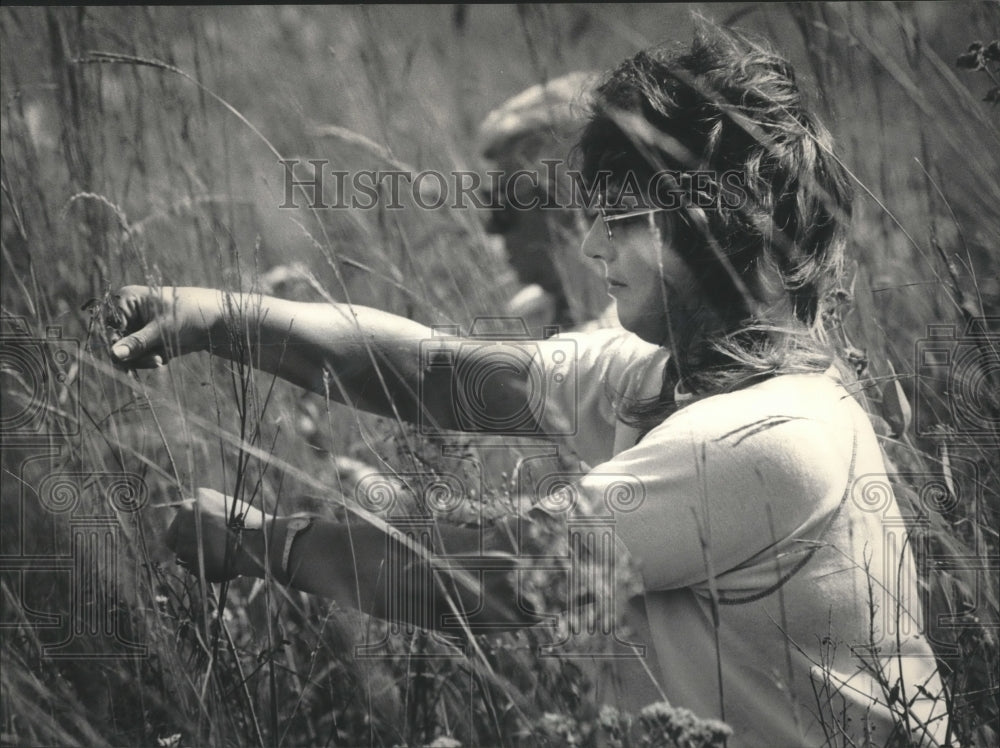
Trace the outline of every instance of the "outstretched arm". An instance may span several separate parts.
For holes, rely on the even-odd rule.
[[[486,545],[492,562],[508,557],[510,569],[481,572],[475,568],[481,543],[480,531],[442,525],[436,526],[430,548],[418,549],[366,522],[347,524],[312,517],[306,529],[293,530],[292,524],[302,518],[284,517],[265,522],[258,512],[246,524],[253,529],[239,533],[228,528],[224,510],[226,499],[216,492],[199,489],[199,509],[193,503],[182,507],[167,533],[166,541],[183,563],[198,567],[197,526],[200,522],[206,580],[223,581],[239,575],[263,578],[269,574],[279,582],[309,593],[318,594],[383,619],[408,623],[425,628],[458,633],[467,625],[476,633],[502,631],[532,625],[537,619],[518,601],[511,543],[504,532],[489,533]],[[441,567],[442,559],[457,560],[457,554],[473,554],[469,570]]]
[[[141,367],[157,366],[177,355],[205,350],[274,374],[304,388],[376,414],[417,422],[422,418],[441,429],[463,430],[455,415],[453,379],[427,376],[427,361],[422,361],[421,344],[431,340],[433,330],[413,321],[383,311],[355,305],[297,302],[251,294],[228,294],[211,289],[184,287],[156,289],[129,285],[118,292],[116,308],[123,337],[112,346],[115,357],[123,364]],[[478,377],[488,371],[488,387],[472,382],[457,385],[475,390],[484,425],[494,412],[502,423],[506,414],[521,412],[530,395],[530,372],[522,367],[475,365],[468,357],[491,355],[487,348],[463,352],[468,370]],[[438,339],[433,347],[440,352],[452,349],[453,359],[462,343],[457,339]]]

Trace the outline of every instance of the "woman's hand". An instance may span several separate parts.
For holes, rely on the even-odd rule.
[[[241,544],[238,531],[228,527],[228,512],[231,508],[233,500],[212,489],[198,488],[196,499],[184,501],[167,531],[165,539],[166,545],[176,553],[179,564],[192,569],[193,573],[198,573],[198,523],[200,522],[203,553],[205,568],[205,579],[210,582],[224,582],[241,575],[258,576],[262,546],[261,540],[263,515],[259,510],[249,509],[244,519],[244,536]]]
[[[191,287],[173,287],[155,288],[143,286],[125,286],[113,295],[113,305],[105,322],[116,331],[112,338],[112,353],[117,362],[136,368],[154,368],[162,365],[174,356],[208,349],[214,344],[222,342],[221,324],[224,299],[221,292],[211,289]]]

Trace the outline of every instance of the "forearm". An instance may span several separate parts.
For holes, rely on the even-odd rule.
[[[432,330],[410,320],[378,310],[354,305],[322,303],[305,303],[249,294],[219,294],[220,316],[210,330],[209,348],[213,353],[276,375],[306,389],[381,415],[399,415],[406,420],[416,421],[419,417],[418,409],[420,343],[431,336]]]
[[[519,609],[515,586],[511,582],[514,572],[491,571],[484,573],[435,570],[434,559],[459,553],[478,553],[481,543],[480,531],[444,526],[435,529],[433,547],[420,551],[366,523],[351,525],[325,520],[314,520],[308,529],[295,536],[287,562],[287,569],[282,568],[289,518],[280,518],[268,524],[267,563],[271,573],[277,580],[299,590],[323,596],[383,619],[400,621],[434,629],[457,631],[462,630],[462,623],[444,625],[445,617],[457,614],[460,619],[475,613],[474,629],[496,631],[519,628],[534,622],[531,612]],[[262,533],[249,533],[241,574],[259,577],[265,576],[265,545]],[[500,550],[511,550],[504,544],[492,543]]]
[[[376,414],[431,425],[438,429],[466,430],[489,431],[496,422],[499,429],[516,414],[521,420],[539,383],[532,381],[533,369],[523,361],[551,343],[533,341],[529,347],[515,356],[511,349],[521,342],[494,343],[472,340],[477,344],[463,348],[463,338],[437,336],[432,347],[423,348],[433,339],[433,330],[413,321],[369,307],[327,303],[303,303],[245,294],[220,296],[224,312],[212,331],[211,349],[215,353],[274,374],[321,395]],[[473,405],[471,414],[458,414],[464,398],[455,396],[458,391]],[[527,433],[534,433],[534,426],[523,422],[518,426]]]

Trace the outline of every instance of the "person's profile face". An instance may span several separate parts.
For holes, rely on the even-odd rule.
[[[615,299],[618,318],[622,326],[647,341],[659,345],[668,344],[672,320],[675,333],[682,309],[693,307],[696,286],[690,272],[672,245],[668,230],[662,228],[670,222],[662,220],[664,211],[641,206],[635,201],[622,200],[612,208],[599,210],[581,250],[589,257],[601,262],[610,297]]]
[[[522,285],[537,284],[551,293],[561,292],[558,272],[553,260],[553,244],[559,240],[558,232],[553,230],[552,223],[560,218],[559,208],[541,208],[546,201],[545,193],[522,180],[513,186],[501,183],[501,195],[488,195],[489,204],[499,206],[490,209],[486,222],[486,232],[502,236],[508,261]],[[504,193],[509,188],[512,194]]]

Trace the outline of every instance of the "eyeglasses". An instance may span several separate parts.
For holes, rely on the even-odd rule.
[[[623,227],[628,224],[621,224],[621,222],[633,220],[644,216],[651,216],[659,212],[666,210],[666,208],[658,208],[642,209],[633,211],[617,213],[609,213],[607,209],[602,207],[598,207],[598,212],[604,224],[609,242],[613,239],[612,228],[611,224],[618,222]],[[653,221],[650,217],[650,225]]]

